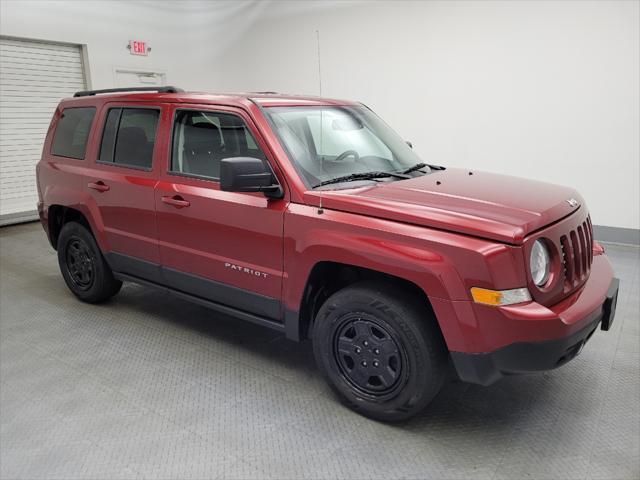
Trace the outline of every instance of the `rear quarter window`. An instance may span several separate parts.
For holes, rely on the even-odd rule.
[[[51,151],[52,155],[81,159],[85,159],[86,148],[91,128],[96,111],[95,107],[74,107],[64,109],[57,123],[52,144]]]

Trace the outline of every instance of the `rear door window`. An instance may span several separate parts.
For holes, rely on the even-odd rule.
[[[95,107],[74,107],[64,109],[60,118],[57,123],[52,145],[51,150],[52,155],[81,159],[85,159],[86,148],[94,116],[96,111]]]
[[[123,166],[146,169],[151,169],[157,128],[160,113],[158,109],[146,108],[111,108],[108,113],[105,123],[99,157],[99,161],[105,163],[111,163]]]

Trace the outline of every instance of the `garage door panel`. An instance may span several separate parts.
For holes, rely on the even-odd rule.
[[[3,148],[3,152],[0,155],[0,159],[11,158],[17,155],[23,155],[32,154],[39,155],[43,149],[35,147],[28,146],[30,147],[13,147],[7,147]]]
[[[25,155],[20,157],[15,157],[14,161],[2,164],[2,170],[3,168],[2,176],[8,180],[0,182],[4,185],[10,184],[22,176],[33,177],[35,166],[39,160],[40,154]],[[21,163],[18,165],[15,163],[17,162]],[[10,167],[4,168],[10,165]]]
[[[0,54],[14,57],[24,57],[36,59],[41,57],[48,58],[59,58],[74,62],[78,60],[77,52],[71,51],[71,52],[51,50],[47,49],[17,47],[15,46],[0,46]]]
[[[3,69],[0,74],[0,81],[4,82],[8,80],[10,84],[16,80],[43,84],[48,87],[54,88],[68,84],[79,84],[84,85],[84,83],[78,80],[78,74],[82,72],[76,72],[75,74],[66,76],[60,72],[54,72],[48,71],[44,73],[36,71],[28,71],[25,69]],[[52,82],[50,77],[56,77],[56,81]],[[16,84],[13,86],[19,86],[22,84]]]
[[[6,168],[7,172],[11,173],[14,175],[16,175],[20,173],[19,171],[14,170],[10,168]],[[9,186],[13,184],[11,183],[6,183],[4,184],[0,183],[1,184],[3,189],[7,186]],[[32,166],[35,171],[36,163],[38,162],[34,162]],[[29,181],[29,183],[34,183],[30,180],[33,180],[29,177],[24,177],[27,178]]]
[[[5,61],[3,60],[3,66],[6,72],[26,72],[31,74],[37,76],[42,74],[42,68],[47,68],[47,75],[54,73],[57,75],[64,74],[74,74],[83,69],[78,65],[52,65],[39,62],[33,64],[17,63]]]
[[[37,199],[37,193],[34,188],[34,190],[28,192],[28,194],[18,195],[9,195],[3,200],[12,205],[7,201],[12,200],[21,200],[16,204],[20,206],[20,209],[16,209],[16,213],[25,212],[32,210],[37,208],[37,200],[35,204],[33,201],[33,197],[35,193]],[[7,224],[3,220],[2,225]]]
[[[62,81],[71,77],[69,76],[77,76],[77,74],[82,72],[65,72],[50,70],[47,71],[46,75],[43,75],[42,72],[37,70],[24,68],[19,71],[15,70],[7,70],[7,75],[12,75],[14,79],[26,78],[38,80],[42,82],[48,82],[51,80]]]
[[[0,88],[2,95],[0,102],[0,222],[4,216],[14,216],[34,211],[37,199],[35,168],[41,154],[44,140],[54,111],[60,100],[72,96],[77,91],[86,89],[81,50],[79,46],[4,38],[0,38]]]
[[[0,46],[3,49],[16,49],[28,51],[28,50],[41,51],[50,51],[59,54],[65,53],[70,54],[78,54],[78,46],[66,44],[61,44],[50,42],[16,39],[2,38],[2,43]]]
[[[22,95],[29,94],[29,92],[33,92],[35,94],[42,93],[53,96],[59,100],[74,95],[67,92],[71,91],[76,92],[85,88],[83,85],[75,86],[70,85],[63,88],[61,87],[57,89],[49,89],[45,86],[39,86],[26,85],[19,87],[5,88],[0,83],[0,88],[5,96],[10,95]]]
[[[6,107],[2,106],[2,110],[0,112],[0,118],[4,117],[13,116],[19,114],[27,115],[28,116],[32,115],[39,116],[40,113],[44,114],[44,117],[52,112],[52,108],[55,110],[55,103],[52,107],[41,106],[32,106],[26,103],[22,108],[12,107]],[[50,114],[48,118],[51,118]]]
[[[20,194],[21,195],[28,191],[32,192],[33,188],[35,188],[36,182],[32,174],[31,176],[24,175],[20,177],[16,177],[16,179],[10,183],[6,182],[0,182],[0,188],[2,188],[4,195],[16,195]],[[35,173],[35,164],[32,169]]]
[[[0,102],[0,109],[4,110],[7,109],[16,110],[20,109],[23,111],[33,111],[42,109],[46,109],[47,112],[51,111],[52,107],[54,110],[58,103],[58,101],[40,102],[26,100],[23,102]]]
[[[5,136],[0,141],[0,145],[8,149],[12,149],[18,147],[23,147],[34,148],[37,146],[42,147],[42,143],[45,137],[42,133],[42,135],[32,136],[30,135],[26,138],[13,138]],[[0,152],[0,153],[5,152],[5,148]]]
[[[78,56],[77,52],[61,52],[39,49],[21,49],[18,47],[0,47],[0,55],[7,56],[13,58],[27,58],[36,62],[40,58],[49,60],[52,59],[60,59],[60,60],[74,63],[78,61]]]
[[[48,104],[31,102],[26,102],[20,107],[16,104],[9,104],[0,102],[0,109],[5,113],[25,112],[28,113],[30,112],[35,113],[42,111],[45,113],[49,113],[51,109],[55,109],[57,102],[49,102]]]
[[[6,146],[15,145],[32,145],[35,139],[38,143],[42,143],[45,138],[45,134],[37,135],[33,135],[20,132],[11,137],[7,136],[0,137],[0,145]]]
[[[31,148],[33,149],[21,150],[17,149],[12,151],[8,151],[0,156],[0,164],[5,165],[10,165],[14,168],[17,169],[23,165],[15,165],[15,161],[12,159],[16,159],[25,157],[34,158],[38,159],[42,151],[42,149]]]
[[[45,88],[44,92],[57,92],[61,90],[65,91],[69,87],[85,86],[83,82],[79,82],[72,77],[63,78],[58,80],[58,76],[52,83],[51,75],[43,76],[35,76],[25,73],[3,73],[0,73],[0,85],[13,90],[22,91],[28,86],[40,87]]]
[[[1,184],[2,188],[6,195],[10,195],[15,198],[17,196],[23,195],[28,192],[31,193],[36,190],[36,185],[35,181],[33,177],[29,178],[28,176],[23,176],[18,178],[17,178],[15,182],[5,184]]]
[[[70,56],[52,55],[48,53],[24,53],[9,51],[2,49],[0,52],[6,60],[8,62],[19,62],[23,60],[27,60],[33,63],[37,63],[59,65],[77,65],[82,66],[82,61],[75,56]]]
[[[48,112],[39,112],[35,113],[31,112],[13,113],[6,112],[8,113],[0,113],[0,122],[5,121],[14,121],[18,120],[26,123],[25,120],[29,120],[28,124],[34,124],[41,125],[47,122],[51,119],[51,115],[47,115]]]
[[[3,58],[6,63],[21,66],[26,61],[32,64],[56,66],[61,66],[82,68],[82,61],[76,57],[64,57],[44,54],[36,55],[32,54],[30,55],[26,54],[22,55],[12,52],[3,52]]]
[[[0,82],[0,87],[5,97],[7,94],[16,95],[46,95],[60,99],[71,96],[76,92],[85,88],[83,84],[62,83],[54,88],[50,88],[43,82],[28,82],[18,79],[14,79],[13,82],[19,82],[24,83],[19,86],[5,82]]]

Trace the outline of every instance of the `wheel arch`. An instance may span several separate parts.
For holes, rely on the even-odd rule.
[[[65,224],[69,222],[74,221],[83,225],[95,236],[91,225],[84,213],[77,209],[67,206],[55,204],[50,206],[49,205],[47,217],[49,237],[50,243],[55,250],[57,250],[57,245],[60,232]]]
[[[412,281],[389,273],[351,264],[333,261],[319,261],[311,269],[304,288],[298,311],[286,310],[285,315],[285,324],[288,337],[296,339],[310,339],[314,319],[322,304],[334,293],[358,282],[367,280],[383,283],[390,283],[411,293],[433,316],[438,328],[442,331],[428,295],[419,285]]]

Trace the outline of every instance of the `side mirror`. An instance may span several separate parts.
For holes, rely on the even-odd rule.
[[[274,180],[274,176],[262,160],[250,157],[233,157],[221,160],[220,169],[220,187],[222,191],[245,192],[264,192],[266,196],[274,198],[281,198],[283,195],[282,188]]]

